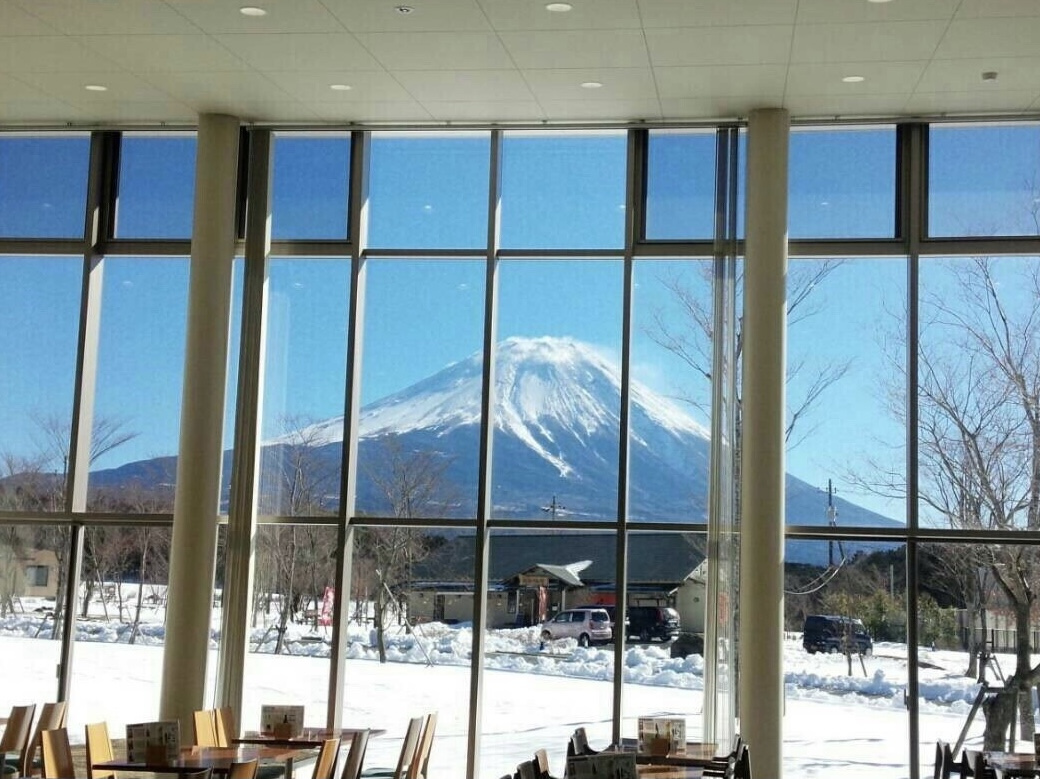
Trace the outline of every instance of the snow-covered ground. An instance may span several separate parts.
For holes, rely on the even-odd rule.
[[[794,777],[854,777],[892,779],[909,776],[908,717],[904,702],[907,679],[906,645],[880,643],[862,669],[857,658],[850,677],[844,656],[809,655],[802,650],[799,637],[791,636],[785,642],[785,774]],[[613,663],[612,648],[581,648],[566,640],[541,650],[535,628],[490,631],[487,641],[481,725],[480,776],[501,777],[539,748],[548,748],[555,772],[561,773],[566,740],[577,724],[586,726],[593,746],[609,741]],[[464,775],[469,698],[470,627],[424,624],[416,634],[396,629],[389,640],[389,663],[379,664],[370,628],[357,626],[352,630],[346,673],[344,724],[386,728],[387,736],[372,740],[366,765],[393,765],[407,718],[429,710],[440,712],[430,779],[456,779]],[[115,735],[128,723],[157,717],[164,626],[151,613],[135,645],[127,645],[128,626],[91,619],[78,622],[68,728],[74,739],[81,738],[84,723],[106,719]],[[319,633],[291,625],[291,655],[272,655],[273,632],[261,651],[247,658],[243,727],[257,727],[261,703],[304,703],[308,724],[322,724],[327,704],[328,644]],[[703,660],[698,656],[672,660],[665,645],[632,645],[625,654],[624,731],[634,736],[636,717],[649,714],[686,716],[691,735],[702,729]],[[921,764],[930,767],[935,738],[955,742],[973,702],[978,686],[963,675],[967,658],[963,653],[921,650]],[[25,614],[0,620],[1,706],[53,699],[59,642],[34,637],[39,615]],[[981,716],[972,726],[967,745],[981,744]],[[215,667],[218,616],[215,612],[210,671]],[[252,641],[259,643],[266,629],[255,628]],[[1011,668],[1011,657],[998,657],[1005,671]]]

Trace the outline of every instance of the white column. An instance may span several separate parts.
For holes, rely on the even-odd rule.
[[[786,321],[788,112],[779,108],[752,111],[748,129],[746,248],[744,274],[740,564],[740,668],[739,699],[740,729],[750,747],[755,774],[778,779],[782,776],[783,660],[783,595],[785,467],[785,375]]]
[[[238,166],[239,119],[222,115],[199,116],[185,363],[170,569],[160,710],[162,719],[180,719],[182,742],[191,739],[193,710],[204,707],[216,547],[216,522],[219,509],[233,258],[235,245],[235,204]]]

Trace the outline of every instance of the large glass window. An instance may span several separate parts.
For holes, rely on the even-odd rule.
[[[686,130],[656,130],[650,132],[647,166],[646,221],[646,238],[652,240],[711,240],[714,236],[716,173],[716,133],[711,130],[694,131]]]
[[[0,136],[0,238],[81,238],[84,233],[88,159],[91,140],[87,134],[31,135],[12,134]]]
[[[193,218],[196,138],[193,134],[156,134],[128,133],[123,135],[120,151],[119,185],[117,217],[115,233],[118,238],[185,239],[191,238]]]
[[[348,235],[348,191],[351,146],[349,134],[329,132],[313,133],[285,132],[275,134],[273,149],[274,167],[272,189],[272,239],[346,239]]]

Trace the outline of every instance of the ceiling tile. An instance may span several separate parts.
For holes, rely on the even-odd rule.
[[[160,102],[169,100],[169,95],[144,80],[126,72],[102,72],[78,71],[71,73],[61,73],[43,72],[21,75],[20,79],[43,92],[54,96],[66,102],[82,108],[93,106],[99,103],[112,103],[120,100],[135,101],[145,100]],[[106,87],[107,91],[101,92],[89,91],[84,88],[88,84],[98,84]]]
[[[463,101],[423,101],[423,105],[433,118],[440,121],[524,121],[541,120],[546,117],[539,103],[531,101],[526,102],[513,100],[504,102],[496,101],[479,101],[475,102]]]
[[[1026,57],[1035,56],[1040,48],[1040,16],[1035,17],[992,18],[958,21],[951,23],[936,52],[935,57],[945,59],[976,58],[992,56],[1009,57],[1021,56]]]
[[[30,3],[22,0],[23,7],[35,16],[65,34],[73,35],[96,34],[124,34],[197,33],[198,29],[192,23],[162,0],[94,0],[88,3],[81,0],[34,0]]]
[[[949,92],[919,93],[913,95],[904,107],[906,111],[920,115],[956,113],[963,114],[998,113],[1013,113],[1029,111],[1036,97],[1036,90],[1019,91],[1008,91],[990,94],[977,92],[953,93]]]
[[[427,110],[414,101],[338,103],[334,101],[328,102],[316,101],[303,104],[323,120],[356,122],[373,121],[396,122],[428,122],[433,118]]]
[[[878,61],[894,60],[901,61],[929,59],[936,50],[946,28],[944,21],[910,21],[873,23],[800,25],[796,28],[791,56],[791,62],[827,62]]]
[[[903,113],[906,99],[903,95],[852,95],[842,96],[800,95],[788,98],[785,102],[785,106],[793,115],[805,117],[885,117]]]
[[[917,87],[920,92],[968,92],[972,91],[995,92],[1010,90],[1040,90],[1040,57],[1013,58],[934,60],[927,66]],[[982,80],[982,72],[995,71],[998,79],[992,81]]]
[[[715,97],[704,99],[662,99],[661,103],[664,116],[669,119],[723,119],[746,118],[753,108],[770,108],[779,106],[779,102],[762,101],[741,97]]]
[[[400,71],[393,74],[413,98],[425,103],[432,101],[449,101],[466,102],[484,100],[503,102],[509,100],[532,101],[534,98],[523,77],[515,70],[486,70],[482,71]]]
[[[1017,17],[1040,16],[1040,4],[1033,0],[961,0],[956,15],[956,19],[965,19],[987,17]]]
[[[863,0],[799,0],[797,20],[799,24],[882,22],[925,20],[948,20],[952,18],[962,0],[918,0],[877,3]]]
[[[109,122],[148,123],[160,121],[182,123],[197,123],[198,113],[190,107],[176,101],[166,100],[101,100],[88,105],[84,104],[77,105],[83,119],[99,122]]]
[[[208,72],[204,73],[186,72],[167,74],[160,79],[152,82],[157,86],[161,86],[166,93],[179,100],[194,106],[204,100],[209,105],[223,101],[229,103],[234,100],[244,100],[285,102],[295,99],[292,95],[283,91],[274,83],[263,75],[252,71],[231,71],[229,72]]]
[[[33,6],[29,4],[29,10],[24,9],[14,2],[2,2],[0,6],[0,28],[5,36],[32,35],[54,35],[60,31],[50,26],[29,12]]]
[[[212,38],[201,34],[190,35],[104,36],[83,36],[80,40],[93,50],[108,57],[128,70],[138,73],[156,73],[221,71],[246,69],[244,63]]]
[[[385,102],[412,100],[411,96],[393,76],[383,71],[297,71],[293,72],[266,72],[264,76],[277,84],[286,94],[292,95],[303,101],[334,102],[378,101]],[[330,89],[331,84],[344,84],[350,86],[351,90],[339,91]]]
[[[646,28],[660,28],[753,25],[789,25],[795,22],[800,0],[679,0],[639,0],[640,13]]]
[[[492,28],[476,0],[324,0],[325,4],[345,28],[353,32],[399,32],[404,33],[462,31],[488,31]],[[411,13],[403,14],[395,9],[401,5],[412,9]]]
[[[280,100],[268,98],[257,99],[253,98],[232,98],[221,100],[206,100],[191,104],[198,114],[213,113],[225,114],[237,117],[245,123],[252,122],[311,122],[318,121],[320,117],[299,100]]]
[[[572,119],[621,122],[651,120],[662,118],[660,103],[654,99],[634,100],[540,101],[547,120],[563,120]]]
[[[349,32],[328,33],[249,34],[216,35],[214,39],[251,67],[261,71],[309,71],[332,70],[380,70],[380,65]]]
[[[653,74],[649,69],[620,69],[599,69],[531,70],[524,73],[531,90],[540,102],[563,100],[639,100],[656,99],[657,92]],[[583,88],[580,84],[591,81],[602,83],[602,87],[593,89]]]
[[[0,72],[15,73],[46,72],[73,72],[79,70],[119,70],[120,66],[107,57],[98,54],[67,36],[43,36],[41,37],[0,37]]]
[[[665,67],[655,69],[657,87],[662,100],[679,98],[690,99],[721,96],[764,97],[771,95],[782,95],[788,68],[782,65],[732,65],[728,66]]]
[[[646,40],[654,66],[673,66],[786,63],[789,55],[793,28],[789,26],[743,26],[739,27],[689,28],[646,30]]]
[[[545,8],[547,0],[479,0],[481,7],[495,29],[502,31],[536,30],[555,31],[574,29],[640,29],[641,23],[636,0],[571,0],[572,10],[565,13],[550,12]]]
[[[81,111],[77,108],[55,99],[2,99],[0,103],[0,121],[7,123],[18,122],[30,123],[73,122],[85,120]]]
[[[450,70],[509,69],[514,65],[495,34],[468,32],[456,34],[431,32],[402,34],[384,33],[360,33],[355,36],[387,70]]]
[[[520,69],[590,68],[649,68],[649,62],[642,32],[637,30],[582,30],[584,31],[502,32],[501,39]]]
[[[912,62],[890,62],[880,63],[872,62],[803,64],[791,65],[788,71],[786,97],[805,95],[830,95],[841,98],[875,94],[898,94],[906,96],[911,94],[927,65],[924,61]],[[845,83],[842,79],[847,76],[862,76],[865,80],[859,83]]]
[[[244,33],[315,32],[332,32],[341,30],[339,22],[319,0],[291,0],[290,4],[281,0],[181,0],[166,0],[167,4],[188,20],[198,29],[210,34]],[[250,4],[260,6],[269,12],[263,17],[246,16],[239,12],[240,7]]]

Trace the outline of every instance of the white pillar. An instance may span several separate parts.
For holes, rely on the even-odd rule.
[[[783,578],[785,507],[785,379],[786,321],[788,112],[781,109],[761,109],[751,113],[748,130],[746,249],[744,267],[740,575],[740,671],[739,694],[740,729],[751,750],[755,774],[778,779],[782,776],[783,662]]]
[[[192,734],[192,711],[204,707],[216,548],[216,522],[219,510],[233,259],[235,244],[235,214],[238,161],[239,119],[222,115],[202,115],[199,119],[185,365],[170,567],[160,710],[160,718],[181,720],[181,740],[187,742]]]

